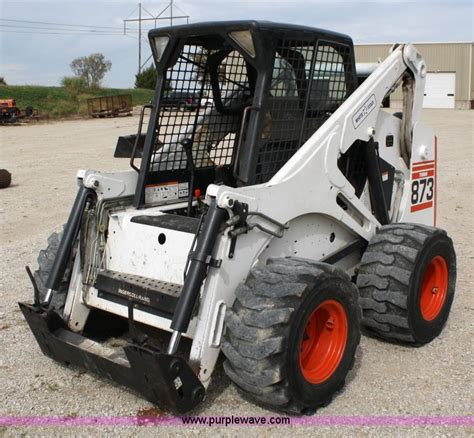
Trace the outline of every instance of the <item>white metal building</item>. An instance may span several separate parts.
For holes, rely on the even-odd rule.
[[[426,59],[428,71],[425,91],[424,108],[443,108],[474,109],[474,77],[473,42],[451,42],[449,43],[413,43]],[[392,44],[355,44],[356,62],[377,62],[384,59],[388,54]],[[398,90],[391,96],[391,107],[397,108],[401,106],[402,93]]]

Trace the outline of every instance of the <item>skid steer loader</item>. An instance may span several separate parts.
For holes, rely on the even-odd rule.
[[[448,317],[455,289],[456,263],[452,240],[436,224],[437,176],[436,136],[420,119],[426,73],[425,61],[411,44],[395,45],[388,56],[358,88],[352,39],[347,36],[314,28],[265,22],[237,21],[194,24],[153,30],[148,34],[158,74],[140,165],[132,152],[130,171],[110,173],[88,170],[77,173],[78,194],[63,233],[51,235],[48,247],[38,255],[39,268],[34,274],[27,268],[35,290],[34,304],[20,303],[20,307],[43,352],[59,362],[82,367],[134,389],[151,401],[181,413],[191,410],[203,400],[221,351],[225,357],[224,369],[228,377],[251,399],[273,409],[296,414],[309,414],[328,403],[342,386],[354,361],[362,326],[378,338],[417,345],[428,343],[440,333]],[[168,92],[201,96],[188,112],[162,106]],[[381,108],[381,102],[401,84],[403,91],[403,114],[392,115]],[[143,107],[136,139],[142,137]]]

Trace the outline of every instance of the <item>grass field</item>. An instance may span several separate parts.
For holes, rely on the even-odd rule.
[[[154,91],[147,89],[123,89],[105,88],[93,90],[88,90],[76,96],[71,95],[64,87],[26,86],[0,86],[0,99],[11,98],[16,99],[17,106],[23,111],[28,105],[38,109],[42,118],[57,118],[87,115],[87,99],[93,97],[121,94],[131,94],[133,105],[141,105],[148,102],[152,99]]]

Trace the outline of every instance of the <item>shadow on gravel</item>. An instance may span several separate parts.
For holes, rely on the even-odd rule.
[[[363,363],[363,358],[364,354],[363,349],[361,345],[359,345],[358,349],[357,349],[353,364],[345,379],[345,384],[341,390],[337,393],[343,393],[345,390],[346,385],[350,384],[357,376],[358,372],[360,368]]]

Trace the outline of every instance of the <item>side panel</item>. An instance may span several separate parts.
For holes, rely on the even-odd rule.
[[[310,214],[301,216],[290,221],[289,228],[284,234],[282,238],[273,238],[258,258],[259,264],[265,265],[267,259],[273,257],[286,257],[291,256],[304,258],[314,260],[320,260],[336,252],[346,245],[355,241],[358,237],[341,226],[341,225],[327,216],[319,214]],[[347,263],[349,256],[344,261],[343,268],[348,269],[352,268],[353,264]]]
[[[410,179],[408,183],[408,190],[405,191],[401,210],[403,213],[399,222],[411,222],[420,223],[428,225],[436,225],[437,187],[437,141],[432,129],[424,125],[420,122],[416,122],[413,133],[413,145],[410,170]]]

